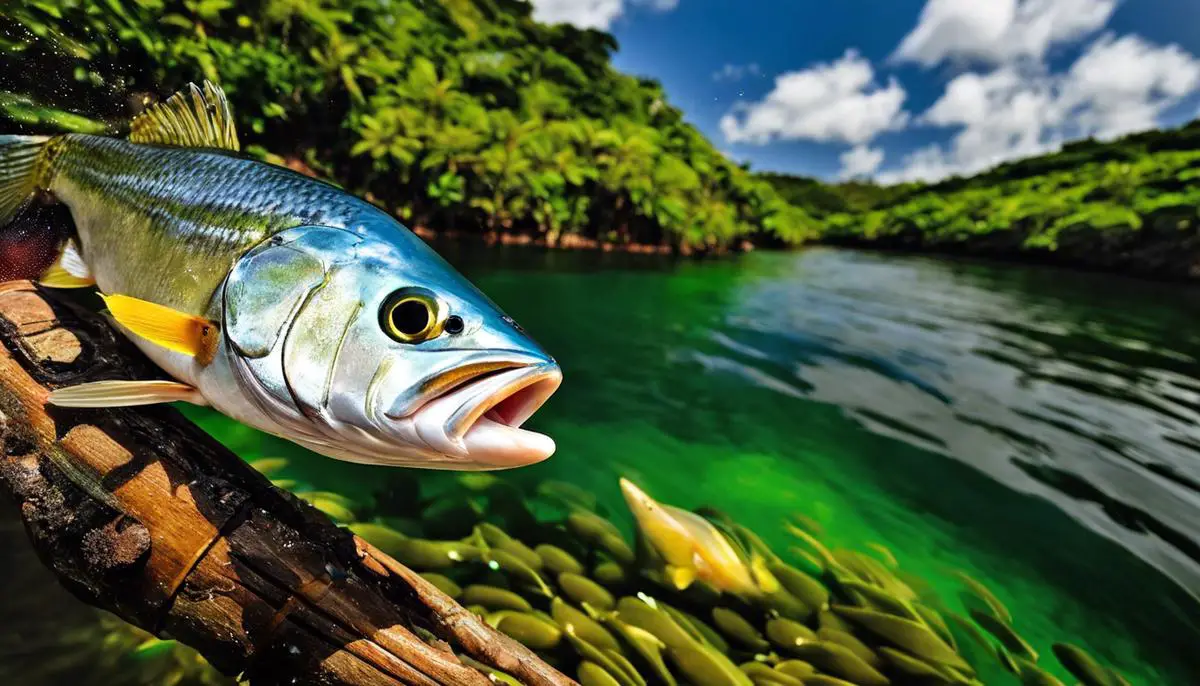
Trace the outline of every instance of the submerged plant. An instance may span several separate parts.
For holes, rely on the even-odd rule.
[[[567,482],[543,481],[527,491],[497,474],[464,474],[447,491],[385,507],[334,498],[345,511],[363,516],[345,526],[423,575],[437,587],[586,686],[615,684],[626,686],[689,684],[723,686],[820,684],[1065,684],[1069,674],[1086,686],[1127,684],[1123,676],[1071,643],[1055,643],[1051,655],[1040,654],[1019,634],[1020,624],[993,590],[959,569],[951,573],[961,589],[961,607],[937,595],[931,583],[902,570],[903,553],[869,541],[853,549],[826,544],[821,525],[799,512],[780,526],[796,543],[789,551],[774,551],[759,535],[712,507],[689,512],[656,502],[631,484],[625,487],[640,514],[632,543],[612,520],[597,511],[596,496]],[[286,473],[285,461],[265,458],[251,463],[281,484]],[[680,566],[677,550],[695,554],[699,567]],[[419,479],[405,474],[405,493],[420,493]],[[322,501],[301,485],[311,503]]]

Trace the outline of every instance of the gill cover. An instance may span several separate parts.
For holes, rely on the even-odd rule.
[[[235,356],[235,372],[251,398],[262,400],[250,387],[257,387],[273,401],[270,408],[260,408],[277,417],[281,413],[294,422],[292,428],[311,436],[316,434],[297,408],[320,413],[326,378],[288,379],[286,363],[295,341],[314,332],[303,329],[298,316],[308,300],[314,297],[337,297],[346,290],[327,290],[320,288],[332,277],[335,266],[355,261],[361,237],[347,230],[320,226],[301,226],[279,233],[250,250],[236,264],[227,278],[222,299],[224,335]],[[332,360],[312,360],[306,365],[315,370],[330,370]],[[347,312],[359,304],[348,299],[340,311]],[[313,382],[320,385],[320,397],[312,398]],[[332,355],[336,353],[336,345],[318,346]],[[337,330],[344,329],[344,321]]]

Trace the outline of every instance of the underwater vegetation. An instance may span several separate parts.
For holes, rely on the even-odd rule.
[[[940,598],[927,581],[905,572],[895,552],[869,541],[854,548],[826,546],[818,521],[800,512],[780,524],[795,543],[785,551],[774,551],[753,531],[712,507],[690,512],[659,502],[626,480],[621,485],[638,526],[631,542],[590,492],[565,482],[541,480],[528,492],[495,473],[463,474],[439,494],[423,494],[418,477],[403,473],[369,506],[289,478],[286,458],[261,458],[250,463],[264,475],[424,576],[452,597],[587,686],[634,686],[690,684],[705,686],[884,684],[1011,684],[1113,686],[1129,683],[1120,673],[1067,641],[1040,652],[1020,635],[1021,623],[986,586],[961,571],[947,571],[957,579],[960,598]],[[508,676],[488,669],[499,683],[518,683]]]
[[[124,120],[150,98],[163,98],[189,81],[212,80],[228,92],[247,153],[329,179],[395,213],[413,228],[466,233],[510,233],[553,245],[602,242],[647,244],[687,252],[724,251],[748,237],[798,243],[817,229],[805,212],[781,200],[770,184],[724,157],[668,101],[659,83],[619,73],[609,63],[617,44],[609,33],[534,22],[529,3],[506,0],[351,0],[335,3],[318,0],[107,0],[13,1],[0,12],[0,101],[0,109],[16,129],[5,133],[71,131],[95,133]]]
[[[798,512],[779,524],[795,544],[782,552],[770,549],[757,534],[712,507],[690,512],[656,501],[626,480],[621,484],[638,526],[631,542],[590,492],[565,482],[544,479],[527,492],[492,472],[456,475],[451,488],[425,495],[419,477],[404,472],[367,504],[291,479],[286,458],[260,458],[250,463],[273,482],[414,569],[451,597],[586,686],[796,686],[991,684],[1122,686],[1132,682],[1081,648],[1063,641],[1041,651],[1019,635],[1021,622],[990,589],[964,572],[952,570],[960,597],[940,598],[928,581],[903,570],[903,553],[869,541],[853,548],[827,546],[818,519]],[[22,592],[0,607],[0,620],[22,631],[0,634],[0,679],[33,686],[62,683],[65,677],[82,686],[234,686],[192,649],[169,639],[156,638],[110,615],[57,597],[67,593],[35,562],[18,526],[4,525],[6,565]],[[498,684],[520,684],[508,675],[474,662]],[[49,605],[68,607],[67,612],[46,614]]]

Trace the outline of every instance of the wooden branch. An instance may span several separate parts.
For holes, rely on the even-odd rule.
[[[0,486],[14,497],[39,557],[77,597],[158,635],[168,636],[197,649],[221,672],[247,675],[254,684],[314,683],[351,686],[438,685],[472,686],[492,683],[482,672],[460,660],[455,651],[510,674],[531,686],[575,684],[519,643],[496,631],[417,575],[295,497],[279,489],[168,406],[101,410],[73,410],[43,406],[48,390],[85,381],[161,377],[161,373],[97,315],[71,302],[66,292],[44,291],[27,282],[0,283]]]

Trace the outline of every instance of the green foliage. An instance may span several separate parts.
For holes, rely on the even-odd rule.
[[[411,224],[441,230],[519,233],[552,243],[571,232],[592,239],[654,244],[685,250],[722,251],[748,237],[797,242],[813,237],[817,228],[809,212],[789,206],[766,184],[725,158],[667,102],[659,84],[616,72],[609,61],[616,42],[606,33],[533,22],[528,3],[509,0],[109,0],[15,0],[3,12],[11,30],[0,31],[0,82],[4,89],[114,122],[126,119],[147,93],[162,98],[189,81],[207,78],[222,84],[232,101],[245,145],[263,160],[301,163],[401,216]],[[27,108],[7,108],[14,123],[63,130],[54,117],[32,117]]]
[[[1098,252],[1131,244],[1147,229],[1168,242],[1184,239],[1181,230],[1195,233],[1200,217],[1200,120],[1179,129],[1147,132],[1105,143],[1089,139],[1066,145],[1057,153],[1010,162],[970,178],[954,178],[928,185],[912,183],[886,187],[865,183],[826,185],[812,179],[764,174],[783,198],[807,210],[822,221],[816,239],[847,243],[885,241],[909,246],[946,247],[983,243],[1003,250],[1056,251],[1068,240],[1083,250]]]

